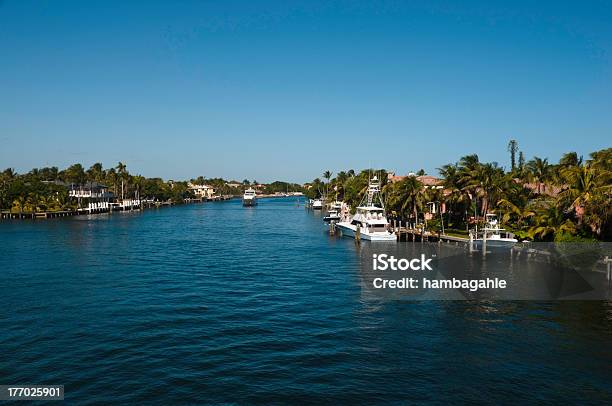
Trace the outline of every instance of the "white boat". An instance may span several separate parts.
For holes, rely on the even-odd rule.
[[[315,210],[322,210],[323,206],[322,200],[318,198],[316,199],[314,199],[312,203],[312,209]]]
[[[340,211],[342,208],[342,202],[336,200],[336,201],[329,203],[329,207],[330,211],[333,210]]]
[[[510,248],[519,241],[513,236],[513,234],[500,227],[496,214],[486,214],[485,219],[485,228],[479,231],[476,229],[474,233],[475,237],[473,241],[477,247],[481,247],[486,235],[486,246],[493,248]]]
[[[326,222],[332,222],[332,221],[336,222],[340,220],[341,218],[338,211],[336,210],[329,210],[326,216],[324,216],[323,220]]]
[[[380,184],[376,176],[369,182],[368,190],[361,204],[357,207],[355,215],[346,221],[341,221],[336,224],[337,228],[341,230],[343,236],[355,238],[356,234],[359,233],[360,239],[372,241],[396,241],[396,235],[389,231],[389,224],[385,214],[384,204],[383,204],[380,193]]]
[[[243,206],[255,206],[257,203],[257,199],[255,190],[251,188],[250,188],[246,190],[245,191],[242,200]]]

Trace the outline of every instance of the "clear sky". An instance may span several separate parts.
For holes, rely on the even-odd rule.
[[[132,173],[176,179],[204,176],[241,179],[307,181],[324,171],[377,166],[404,173],[422,168],[435,175],[437,167],[474,151],[484,160],[509,166],[506,143],[514,137],[528,158],[537,155],[556,161],[563,152],[573,150],[585,155],[596,149],[612,146],[612,4],[608,1],[587,2],[537,1],[391,1],[387,2],[271,1],[22,1],[0,0],[0,168],[12,167],[21,172],[40,166],[66,166],[72,163],[115,165],[121,159]]]

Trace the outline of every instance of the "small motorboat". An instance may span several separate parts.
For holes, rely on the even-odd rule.
[[[340,220],[341,218],[338,211],[336,210],[329,210],[327,214],[323,219],[326,222],[336,222]]]
[[[510,248],[515,245],[518,241],[513,234],[500,227],[496,214],[486,214],[485,219],[485,228],[479,231],[476,229],[473,234],[474,238],[473,240],[476,247],[481,247],[486,236],[486,246],[489,248]]]

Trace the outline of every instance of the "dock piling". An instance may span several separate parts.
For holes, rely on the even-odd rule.
[[[482,253],[483,258],[486,257],[486,252],[487,252],[486,248],[487,240],[487,236],[486,232],[487,231],[483,232]]]

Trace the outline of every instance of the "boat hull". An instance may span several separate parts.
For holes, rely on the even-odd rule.
[[[360,234],[360,240],[376,241],[397,242],[397,237],[392,233],[367,233],[362,231]],[[336,226],[341,232],[343,236],[355,238],[356,232],[356,227],[349,223],[337,223]]]
[[[257,205],[257,199],[255,198],[251,199],[243,199],[242,202],[243,206],[253,206]]]
[[[487,239],[486,244],[487,248],[510,248],[514,246],[518,241],[514,239]],[[483,239],[476,239],[473,244],[477,247],[482,247],[483,243]]]

